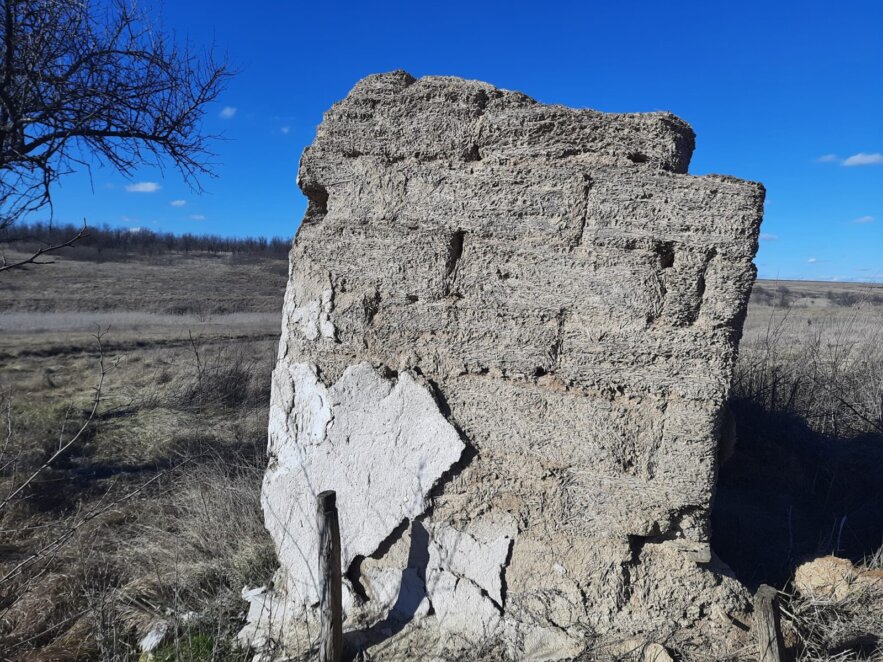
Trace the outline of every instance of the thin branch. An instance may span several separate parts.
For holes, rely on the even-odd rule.
[[[0,267],[1,272],[23,267],[29,264],[53,264],[54,260],[37,262],[40,257],[49,253],[71,246],[85,236],[87,229],[87,223],[84,218],[83,226],[75,236],[65,242],[41,248],[30,256],[20,261],[8,264],[3,257],[3,263]]]
[[[8,505],[11,501],[31,484],[38,476],[49,468],[56,459],[60,456],[78,440],[88,428],[95,416],[101,401],[101,396],[103,385],[107,372],[101,340],[101,331],[96,334],[99,351],[99,360],[100,372],[94,395],[91,409],[86,419],[74,436],[64,443],[60,445],[54,453],[23,482],[0,502],[0,512]]]
[[[84,515],[63,533],[21,561],[13,568],[0,578],[0,586],[16,576],[28,566],[34,563],[47,554],[55,551],[61,547],[85,524],[124,502],[129,500],[142,492],[148,487],[172,471],[177,469],[191,461],[188,459],[157,474],[129,492],[109,503],[105,507],[93,510]]]
[[[201,124],[208,105],[217,99],[233,72],[224,60],[216,60],[211,50],[200,56],[153,26],[148,13],[138,8],[134,0],[118,0],[103,11],[80,0],[0,0],[0,223],[2,229],[26,214],[52,204],[51,184],[92,158],[107,164],[126,176],[142,163],[173,163],[188,183],[199,191],[198,176],[212,175],[208,142],[218,137],[204,134]]]

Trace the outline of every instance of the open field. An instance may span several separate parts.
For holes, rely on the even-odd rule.
[[[169,254],[119,261],[91,262],[60,258],[51,266],[32,266],[5,277],[0,292],[0,310],[20,312],[81,312],[132,311],[206,316],[225,313],[278,312],[281,308],[280,293],[287,279],[287,261],[246,256],[222,255]],[[24,253],[6,252],[7,260],[13,261]]]
[[[0,435],[0,499],[16,495],[0,508],[0,649],[8,660],[137,660],[137,641],[153,623],[165,622],[172,634],[157,660],[236,660],[249,658],[231,642],[244,617],[240,589],[269,582],[276,565],[259,506],[271,368],[274,361],[287,268],[284,260],[168,255],[158,264],[148,258],[99,263],[68,260],[5,275],[0,282],[0,414],[5,432]],[[879,548],[883,522],[883,330],[883,286],[767,281],[758,283],[751,302],[731,406],[738,440],[731,458],[723,464],[714,522],[716,551],[750,586],[766,580],[784,587],[797,562],[809,555],[834,552],[858,560]],[[830,647],[842,660],[869,659],[883,634],[878,621],[865,622],[839,607],[861,632]],[[791,633],[805,642],[799,659],[824,659],[823,645],[796,616]]]
[[[98,263],[59,259],[57,263],[7,275],[0,293],[0,399],[7,440],[0,463],[3,497],[22,486],[49,458],[64,450],[0,512],[4,533],[0,561],[0,621],[0,649],[8,659],[138,659],[137,640],[153,622],[170,621],[188,632],[157,659],[246,659],[229,643],[242,618],[239,592],[244,585],[266,583],[275,567],[275,557],[263,527],[258,497],[263,468],[270,371],[275,353],[288,261],[275,259],[165,256],[161,263],[141,259]],[[103,362],[105,371],[96,414],[89,418]],[[178,624],[189,613],[199,613],[199,619]]]

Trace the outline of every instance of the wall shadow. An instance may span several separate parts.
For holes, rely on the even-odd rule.
[[[355,659],[366,649],[377,645],[401,632],[414,618],[421,603],[427,597],[426,580],[426,571],[429,561],[429,533],[420,521],[414,521],[411,526],[411,533],[408,562],[401,576],[401,586],[396,601],[385,618],[369,628],[344,633],[344,649],[343,660],[350,661]]]
[[[761,583],[783,587],[801,562],[830,553],[857,561],[876,552],[883,543],[883,434],[869,434],[852,438],[834,438],[814,433],[802,418],[788,413],[767,411],[748,399],[734,399],[729,403],[736,423],[737,442],[733,455],[720,469],[712,515],[712,547],[718,556],[732,568],[738,578],[752,589]]]

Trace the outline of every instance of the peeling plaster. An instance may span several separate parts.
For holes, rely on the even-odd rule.
[[[502,583],[502,575],[512,542],[511,537],[500,537],[488,542],[483,542],[464,532],[447,525],[440,524],[432,527],[431,543],[429,549],[429,566],[427,571],[430,597],[434,603],[437,587],[432,587],[432,578],[439,573],[448,572],[460,578],[467,579],[483,590],[499,610],[503,608]]]
[[[459,459],[465,447],[454,427],[444,418],[430,392],[411,373],[403,372],[394,380],[382,377],[368,362],[348,367],[338,381],[329,387],[322,383],[313,364],[280,365],[275,372],[269,425],[271,463],[264,480],[263,497],[266,524],[276,544],[281,565],[285,569],[289,596],[295,604],[309,605],[317,600],[315,571],[318,543],[315,517],[316,495],[324,490],[336,490],[340,524],[342,572],[358,557],[371,555],[402,521],[420,516],[427,507],[428,494],[443,474]]]

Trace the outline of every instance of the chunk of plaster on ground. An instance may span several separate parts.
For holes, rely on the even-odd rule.
[[[327,387],[319,380],[314,366],[305,363],[280,366],[274,373],[274,395],[270,413],[270,451],[273,459],[264,480],[263,499],[266,525],[276,544],[280,562],[286,573],[289,599],[306,606],[317,601],[316,561],[318,554],[316,495],[325,490],[336,490],[340,526],[342,571],[346,570],[356,556],[369,556],[403,520],[416,517],[425,510],[428,493],[446,470],[459,459],[465,446],[451,424],[444,418],[430,392],[405,371],[395,380],[385,379],[368,362],[350,366],[333,386]]]
[[[276,612],[280,610],[280,605],[273,591],[265,586],[243,590],[241,596],[249,605],[245,625],[238,635],[239,641],[245,646],[253,647],[259,650],[268,645],[271,639],[271,633],[278,624],[274,622],[280,617]]]
[[[152,654],[160,645],[165,640],[170,629],[170,625],[168,621],[164,620],[160,620],[153,622],[144,637],[139,641],[139,646],[143,654]]]

